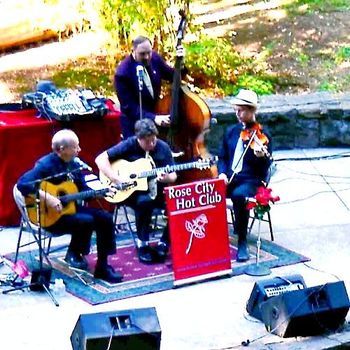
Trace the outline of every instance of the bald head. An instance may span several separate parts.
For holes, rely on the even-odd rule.
[[[55,153],[56,152],[74,143],[79,143],[78,137],[72,130],[66,129],[64,129],[59,131],[53,136],[52,141],[52,149]]]

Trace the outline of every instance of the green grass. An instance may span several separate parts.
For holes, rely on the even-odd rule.
[[[317,11],[322,12],[330,12],[335,11],[350,10],[350,0],[297,0],[292,3],[282,7],[287,10],[291,16],[301,12],[312,13]]]
[[[106,63],[104,58],[97,58],[90,61],[83,59],[69,65],[62,70],[58,70],[53,73],[51,80],[59,87],[65,88],[72,87],[88,87],[92,90],[102,95],[109,96],[114,95],[113,78],[113,71]]]
[[[340,47],[337,51],[335,55],[335,62],[338,64],[340,64],[345,61],[350,61],[350,47],[348,46],[344,47]]]

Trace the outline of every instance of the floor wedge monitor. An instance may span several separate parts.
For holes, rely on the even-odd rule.
[[[81,314],[74,328],[70,338],[73,350],[99,350],[103,349],[116,350],[132,350],[136,349],[149,350],[160,350],[161,331],[157,316],[156,309],[152,308],[146,308],[118,311],[114,311],[89,314]]]
[[[347,292],[343,281],[329,283],[296,291],[287,292],[269,299],[261,304],[261,314],[267,330],[271,333],[284,337],[307,336],[315,335],[337,330],[344,322],[350,306]]]
[[[281,294],[290,291],[298,290],[306,288],[306,286],[303,277],[300,275],[292,275],[288,276],[281,276],[270,279],[262,280],[255,282],[253,289],[249,298],[246,305],[246,309],[249,314],[254,317],[262,321],[262,319],[260,307],[262,302],[266,301],[270,298]]]

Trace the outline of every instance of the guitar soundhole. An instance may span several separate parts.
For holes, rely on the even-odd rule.
[[[58,198],[63,197],[68,194],[66,193],[68,192],[63,191],[59,191],[58,190],[57,195]],[[63,207],[65,207],[67,204],[68,203],[61,198],[61,202]]]

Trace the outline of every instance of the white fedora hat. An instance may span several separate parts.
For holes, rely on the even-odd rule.
[[[257,107],[258,102],[258,98],[257,94],[253,91],[251,90],[241,89],[239,92],[231,102],[232,104],[237,105],[246,105],[250,106]]]

